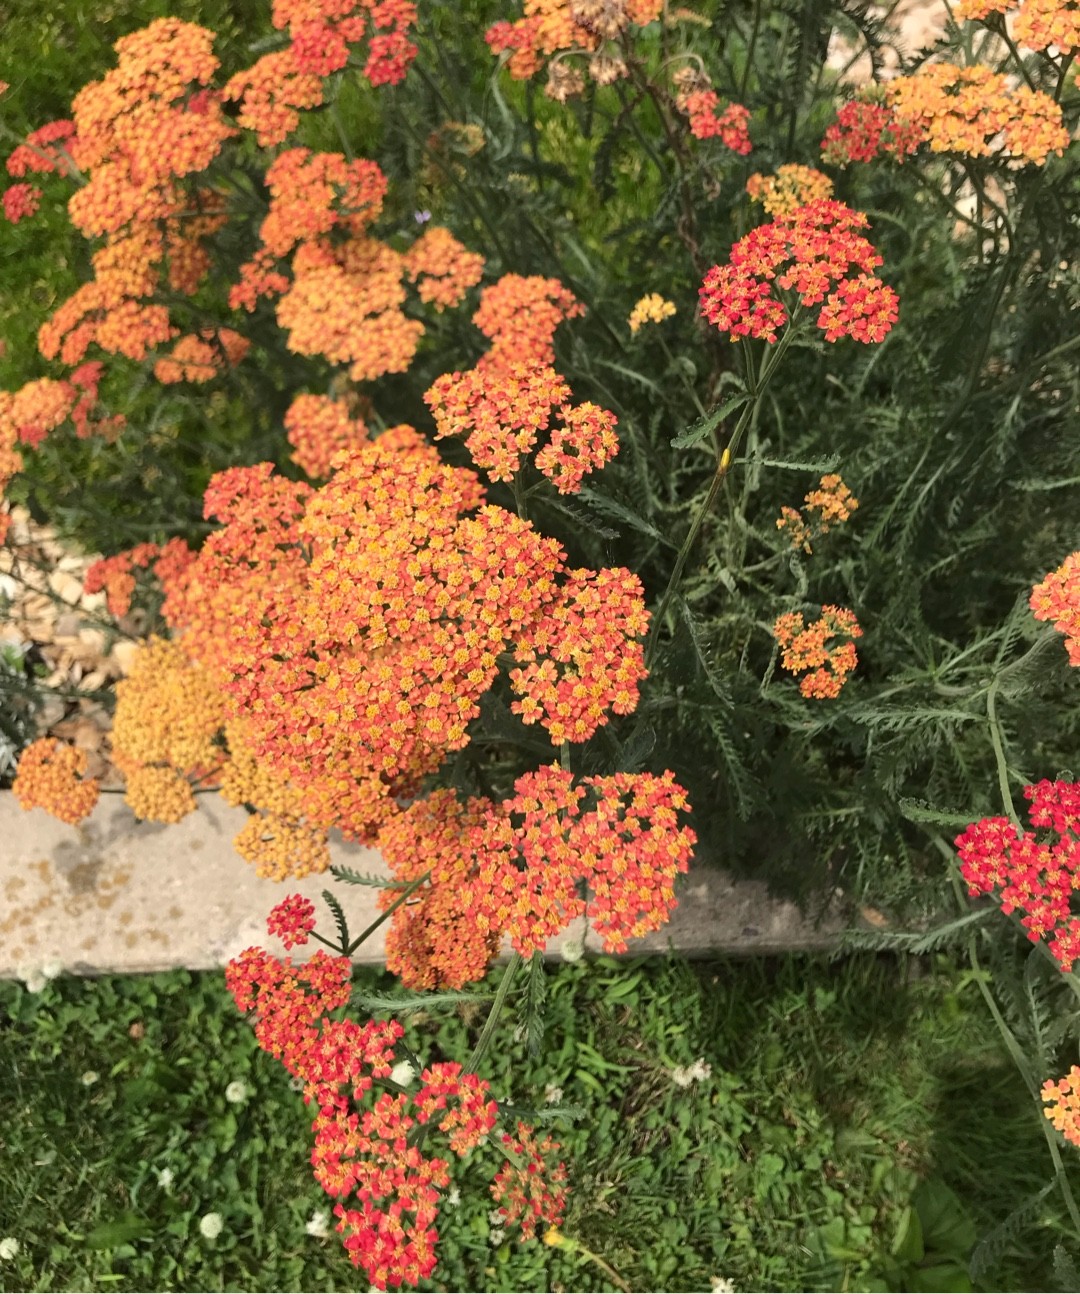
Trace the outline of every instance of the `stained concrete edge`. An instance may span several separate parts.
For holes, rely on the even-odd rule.
[[[233,850],[231,840],[247,820],[245,812],[204,796],[199,810],[174,827],[136,822],[120,796],[106,796],[89,819],[74,828],[38,810],[23,812],[10,790],[0,795],[0,978],[20,977],[29,970],[58,963],[73,974],[218,968],[252,943],[280,953],[285,950],[266,933],[265,918],[271,907],[288,893],[299,892],[315,901],[321,920],[329,920],[320,892],[331,887],[346,911],[351,930],[360,931],[378,916],[375,888],[336,884],[328,874],[282,884],[262,879]],[[817,949],[834,945],[845,924],[837,913],[816,924],[791,903],[770,896],[763,882],[736,880],[720,869],[700,866],[679,882],[679,905],[661,931],[630,944],[630,955],[674,949],[687,955],[763,953]],[[378,851],[338,842],[332,846],[333,862],[378,875],[389,874]],[[584,945],[586,952],[601,952],[599,939],[579,921],[547,948],[550,956]],[[384,959],[383,927],[356,952],[357,964],[381,964]]]

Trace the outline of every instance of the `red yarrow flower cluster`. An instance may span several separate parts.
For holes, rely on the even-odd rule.
[[[288,951],[295,946],[308,944],[309,936],[316,924],[314,903],[297,893],[287,897],[272,909],[267,920],[267,927],[270,934],[279,938]]]
[[[720,100],[718,94],[710,89],[701,89],[677,96],[677,106],[688,117],[690,133],[697,139],[719,138],[726,147],[741,155],[747,155],[753,150],[749,130],[750,111],[742,105],[730,103],[719,111]]]
[[[416,1093],[374,1090],[389,1081],[403,1028],[396,1020],[357,1022],[328,1018],[349,999],[351,968],[348,958],[318,952],[309,963],[297,965],[250,947],[226,967],[226,983],[240,1011],[254,1014],[258,1044],[304,1084],[304,1101],[314,1106],[312,1165],[315,1179],[336,1203],[337,1230],[351,1259],[378,1289],[416,1283],[432,1275],[436,1262],[438,1204],[450,1181],[448,1160],[422,1147],[409,1134],[421,1128],[442,1136],[449,1151],[462,1158],[487,1139],[496,1125],[498,1110],[487,1082],[453,1062],[436,1063],[423,1070]],[[546,1158],[559,1148],[548,1139],[538,1143],[531,1128],[521,1123],[511,1145],[515,1160],[502,1168],[493,1191],[506,1201],[507,1221],[519,1220],[524,1238],[532,1238],[539,1220],[558,1222],[564,1208],[566,1171],[562,1163],[549,1167]],[[296,902],[287,919],[279,914],[287,901],[271,916],[271,928],[307,929],[307,916]],[[513,1179],[515,1164],[526,1180]]]
[[[821,143],[821,156],[829,164],[843,167],[853,162],[868,162],[882,154],[898,160],[915,153],[923,141],[923,134],[916,124],[899,120],[889,104],[878,101],[854,98],[840,108],[835,122],[829,126]]]
[[[1031,942],[1045,941],[1063,971],[1069,971],[1080,954],[1080,917],[1072,914],[1072,894],[1080,888],[1080,783],[1044,780],[1023,790],[1030,804],[1029,819],[1033,827],[1049,829],[1059,837],[1055,842],[1039,838],[1034,831],[1021,831],[1006,817],[985,818],[969,827],[955,840],[961,871],[972,896],[992,893],[1006,913],[1021,913],[1020,922]]]
[[[10,186],[4,191],[2,202],[5,216],[10,223],[17,224],[23,219],[33,216],[38,209],[42,194],[41,190],[32,184],[21,183]]]
[[[822,305],[816,321],[830,342],[847,335],[866,343],[882,340],[897,318],[897,294],[872,273],[883,261],[860,231],[868,227],[867,217],[832,199],[819,199],[795,210],[791,215],[752,230],[733,246],[729,264],[710,269],[698,294],[703,315],[735,341],[743,337],[763,338],[771,344],[790,319],[789,306],[776,293],[776,289],[793,292],[803,308]]]
[[[1054,628],[1064,635],[1070,664],[1080,667],[1080,550],[1066,558],[1060,567],[1050,573],[1033,589],[1029,604],[1036,620],[1053,622]]]
[[[833,645],[832,639],[842,636],[853,640],[863,634],[852,611],[843,608],[825,605],[820,619],[807,626],[801,613],[794,612],[782,614],[773,625],[773,634],[782,649],[781,667],[793,673],[808,671],[800,680],[800,691],[806,698],[836,698],[849,674],[857,667],[857,654],[853,641]]]

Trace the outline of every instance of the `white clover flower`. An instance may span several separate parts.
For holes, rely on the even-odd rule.
[[[544,1095],[544,1100],[545,1104],[557,1105],[563,1101],[564,1093],[562,1087],[552,1083],[545,1084]]]
[[[0,1239],[0,1261],[6,1262],[11,1261],[16,1258],[21,1248],[19,1240],[14,1237],[8,1236]]]
[[[416,1076],[416,1070],[408,1060],[402,1060],[392,1067],[389,1077],[391,1081],[403,1087],[409,1087]]]
[[[214,1240],[222,1233],[224,1222],[221,1214],[212,1212],[205,1215],[200,1219],[199,1228],[201,1235],[208,1240]]]
[[[171,1186],[175,1178],[175,1174],[173,1168],[166,1167],[157,1171],[157,1184],[161,1189],[168,1190]]]
[[[459,1206],[461,1201],[460,1191],[457,1187],[453,1187],[447,1194],[445,1201],[446,1206],[450,1208],[455,1208]]]
[[[48,981],[41,969],[36,967],[25,966],[16,970],[16,977],[23,982],[28,992],[33,993],[39,993],[44,989]]]
[[[676,1067],[671,1072],[671,1078],[674,1084],[681,1088],[687,1088],[696,1082],[703,1081],[711,1076],[711,1067],[702,1057],[685,1067]]]
[[[243,1103],[248,1098],[249,1090],[247,1084],[241,1080],[236,1080],[229,1083],[225,1091],[225,1098],[227,1102],[235,1104]]]
[[[563,945],[560,951],[561,959],[567,963],[575,963],[581,960],[584,955],[585,947],[584,933],[570,937]]]
[[[88,1070],[81,1075],[80,1081],[83,1085],[88,1087],[98,1082],[100,1077],[98,1071]]]
[[[316,1210],[305,1225],[305,1230],[308,1235],[320,1239],[326,1239],[329,1234],[329,1210]]]

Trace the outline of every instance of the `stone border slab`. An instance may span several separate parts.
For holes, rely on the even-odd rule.
[[[86,823],[73,828],[38,810],[23,812],[10,791],[0,792],[0,978],[59,962],[68,973],[147,972],[174,968],[205,969],[220,967],[248,945],[259,944],[279,953],[285,951],[265,933],[265,915],[287,892],[305,893],[325,913],[319,892],[330,886],[344,906],[352,930],[359,932],[378,916],[375,888],[340,885],[327,876],[312,876],[283,885],[256,877],[254,869],[235,854],[230,841],[246,821],[245,811],[228,807],[216,797],[204,797],[199,811],[173,827],[137,822],[119,796],[106,796]],[[819,948],[833,944],[843,924],[837,916],[815,926],[791,903],[770,897],[762,882],[734,880],[720,870],[700,868],[681,880],[679,906],[664,929],[631,945],[630,954],[676,949],[690,956],[706,953],[761,953]],[[378,851],[339,842],[332,847],[334,862],[384,876],[388,872]],[[581,921],[548,947],[553,956],[566,947],[600,952],[600,941]],[[357,963],[379,964],[385,959],[382,928],[356,952]]]

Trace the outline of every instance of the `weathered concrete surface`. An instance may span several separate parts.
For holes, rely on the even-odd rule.
[[[69,973],[138,972],[178,967],[215,968],[254,942],[282,951],[265,933],[265,915],[286,893],[301,892],[314,900],[328,924],[333,924],[318,894],[330,886],[345,908],[353,934],[377,918],[376,889],[337,884],[328,876],[315,876],[283,886],[260,878],[232,850],[231,839],[245,821],[245,812],[225,806],[217,797],[201,797],[200,810],[174,827],[135,822],[120,796],[107,796],[83,826],[69,827],[39,810],[23,812],[10,792],[0,792],[0,978],[59,962]],[[733,881],[720,871],[702,868],[682,880],[679,907],[662,931],[631,946],[631,952],[663,951],[672,946],[691,955],[708,951],[759,952],[823,946],[841,929],[839,919],[814,927],[792,904],[770,899],[763,884]],[[367,872],[387,874],[378,852],[338,843],[333,861]],[[384,954],[381,928],[357,953],[356,961],[378,964]],[[548,950],[556,955],[566,945],[581,947],[584,924],[578,923]],[[601,951],[591,931],[584,940],[587,951]]]

